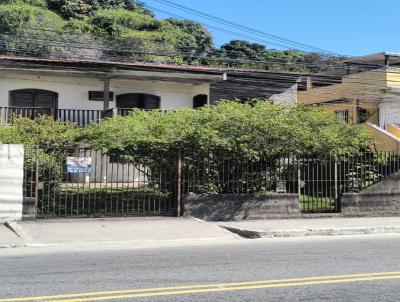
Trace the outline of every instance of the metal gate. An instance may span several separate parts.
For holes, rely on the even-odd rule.
[[[337,162],[333,158],[329,157],[323,159],[315,157],[304,157],[298,159],[298,167],[299,195],[300,207],[303,213],[328,213],[337,212],[340,210]]]
[[[140,155],[125,160],[111,157],[102,152],[83,148],[49,148],[27,147],[25,151],[24,182],[24,197],[35,200],[36,210],[36,216],[40,218],[67,217],[135,216],[164,215],[162,216],[176,215],[177,208],[176,203],[176,159],[169,154],[160,153],[157,162],[141,159]]]

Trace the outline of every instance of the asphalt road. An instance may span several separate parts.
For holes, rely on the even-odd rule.
[[[0,301],[11,301],[12,298],[27,297],[26,301],[194,301],[230,301],[396,301],[400,300],[400,235],[370,236],[366,235],[355,237],[348,236],[329,238],[263,239],[238,241],[221,245],[216,244],[197,246],[152,248],[146,249],[124,249],[73,251],[62,251],[49,248],[32,250],[18,249],[0,249]],[[58,297],[34,298],[28,297],[62,295]]]

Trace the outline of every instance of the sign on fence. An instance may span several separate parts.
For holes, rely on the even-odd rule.
[[[70,173],[91,173],[92,171],[92,161],[91,157],[67,157],[67,172]]]

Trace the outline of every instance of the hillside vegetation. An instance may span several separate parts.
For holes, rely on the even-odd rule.
[[[327,64],[336,62],[341,58],[324,56],[293,50],[281,51],[267,48],[263,45],[235,39],[219,48],[214,45],[212,36],[204,26],[194,21],[171,18],[162,20],[157,19],[152,11],[136,0],[0,0],[0,28],[1,32],[0,47],[0,54],[39,56],[58,58],[77,58],[111,60],[145,61],[165,63],[243,67],[270,70],[309,71],[319,71],[325,69]]]

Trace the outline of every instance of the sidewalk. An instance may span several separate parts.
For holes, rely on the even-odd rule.
[[[200,242],[205,240],[210,241],[220,241],[240,238],[235,234],[230,232],[216,225],[194,219],[176,218],[165,217],[143,218],[133,217],[135,218],[115,218],[93,219],[61,219],[26,221],[12,222],[8,224],[15,233],[8,229],[4,225],[0,225],[0,240],[3,246],[47,246],[78,245],[82,246],[87,245],[116,245],[120,244],[141,245],[150,244],[192,241]]]
[[[20,246],[24,244],[22,240],[11,230],[6,226],[2,224],[0,224],[0,248],[19,246]]]
[[[223,227],[246,238],[260,238],[283,237],[308,236],[319,235],[350,235],[369,234],[392,233],[400,233],[400,217],[367,217],[363,218],[314,218],[292,219],[263,220],[224,222],[217,222],[218,225]]]
[[[356,218],[316,218],[265,220],[257,220],[226,222],[206,222],[196,219],[164,217],[144,218],[128,218],[80,219],[60,219],[13,222],[7,225],[0,225],[0,247],[11,247],[76,246],[91,246],[106,245],[114,247],[121,246],[139,247],[167,245],[178,245],[210,243],[211,242],[220,244],[234,240],[246,240],[240,237],[250,238],[292,237],[322,235],[352,235],[369,234],[400,233],[400,217]]]

